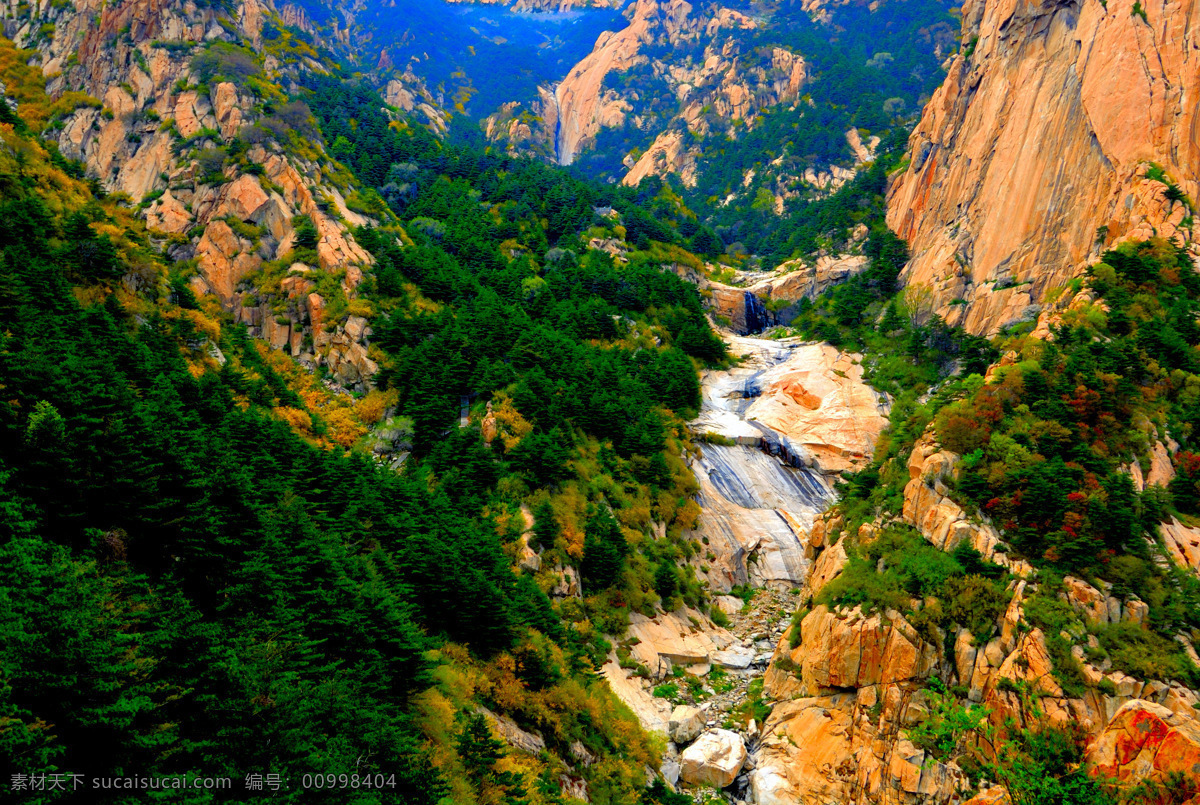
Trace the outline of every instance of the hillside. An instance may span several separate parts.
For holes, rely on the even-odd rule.
[[[243,7],[235,24],[221,10],[183,6],[148,11],[136,3],[104,9],[98,30],[59,8],[53,30],[13,25],[32,50],[3,43],[5,256],[4,594],[4,758],[7,772],[226,776],[238,782],[265,769],[287,778],[295,801],[344,800],[345,791],[302,789],[302,774],[369,774],[377,791],[360,791],[363,801],[465,801],[526,794],[543,803],[591,789],[634,803],[660,761],[647,736],[595,675],[631,610],[653,611],[659,601],[707,610],[705,592],[673,569],[693,549],[680,535],[695,516],[681,415],[699,404],[695,362],[722,361],[724,352],[701,313],[699,294],[659,263],[694,257],[672,245],[674,229],[641,209],[632,192],[614,195],[535,164],[445,146],[425,130],[387,117],[374,90],[349,81],[271,7]],[[531,759],[494,740],[518,720],[537,729],[547,752]],[[388,204],[363,181],[377,165],[401,165],[405,181]],[[586,247],[581,235],[622,245],[622,261]],[[85,790],[45,800],[118,801]],[[64,72],[43,86],[44,63],[61,56]],[[70,55],[72,38],[96,55],[82,66]],[[605,203],[621,210],[624,226],[594,215]]]

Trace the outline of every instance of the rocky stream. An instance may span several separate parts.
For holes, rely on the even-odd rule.
[[[634,613],[628,633],[603,670],[617,694],[636,712],[646,728],[669,737],[663,767],[667,780],[694,794],[698,802],[721,796],[736,803],[752,799],[751,776],[757,767],[764,723],[763,678],[813,573],[814,547],[810,537],[816,518],[836,500],[833,484],[839,474],[868,458],[886,419],[888,400],[865,385],[857,356],[843,353],[824,343],[727,336],[730,351],[742,359],[733,369],[705,372],[702,378],[703,406],[692,427],[701,440],[701,455],[693,461],[703,513],[694,536],[704,549],[693,561],[697,575],[706,582],[727,622],[719,625],[698,611],[684,610],[649,618]]]

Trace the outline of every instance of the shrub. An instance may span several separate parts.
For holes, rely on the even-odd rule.
[[[676,683],[670,682],[655,687],[652,692],[653,696],[659,698],[664,698],[675,703],[679,698],[679,688]]]
[[[228,81],[240,85],[248,78],[260,72],[256,57],[250,51],[225,42],[215,42],[206,51],[192,58],[191,66],[198,76],[200,84],[206,85],[213,81]]]
[[[987,640],[995,628],[996,623],[1007,607],[1010,597],[1007,591],[994,582],[977,575],[953,578],[947,581],[940,594],[948,620],[965,626],[979,640]]]
[[[1114,668],[1141,679],[1179,680],[1191,687],[1200,686],[1200,671],[1177,642],[1132,623],[1119,623],[1099,626],[1094,630],[1102,648],[1107,652]]]

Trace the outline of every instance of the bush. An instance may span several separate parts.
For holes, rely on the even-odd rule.
[[[940,594],[948,620],[966,627],[977,640],[986,641],[995,629],[997,621],[1005,611],[1010,599],[1008,592],[996,583],[978,575],[952,578],[947,581]]]
[[[1108,654],[1114,668],[1141,679],[1178,680],[1193,688],[1200,685],[1200,671],[1177,642],[1132,623],[1119,623],[1099,626],[1094,631],[1102,647]]]
[[[191,66],[198,76],[200,84],[206,85],[214,81],[229,81],[240,86],[248,78],[260,72],[256,56],[250,51],[225,42],[213,43],[206,51],[192,58]]]

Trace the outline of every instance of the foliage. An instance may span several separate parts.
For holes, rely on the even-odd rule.
[[[1012,722],[1006,723],[1003,732],[990,722],[988,710],[975,704],[961,705],[936,682],[924,695],[930,704],[930,716],[907,732],[911,740],[941,761],[956,760],[963,768],[973,768],[1003,787],[1013,805],[1115,805],[1118,801],[1114,785],[1104,778],[1093,775],[1083,760],[1087,734],[1075,723],[1064,727],[1023,728]]]
[[[987,640],[1010,599],[998,581],[979,575],[965,575],[964,569],[954,557],[932,546],[908,526],[891,526],[866,545],[849,544],[847,565],[840,574],[822,588],[816,599],[817,603],[833,606],[861,606],[864,612],[892,609],[904,613],[929,642],[938,642],[934,629],[956,624],[968,628],[977,640]],[[912,612],[912,599],[925,599],[924,608]],[[794,627],[793,637],[800,631]]]
[[[672,333],[704,324],[695,290],[646,263],[626,272],[608,263],[565,262],[550,269],[545,310],[521,288],[529,268],[500,249],[507,235],[491,224],[476,243],[414,246],[415,261],[393,247],[400,232],[365,230],[361,241],[381,254],[379,273],[365,285],[386,315],[375,318],[392,387],[330,406],[330,392],[286,357],[246,338],[244,329],[215,318],[187,287],[187,266],[169,272],[130,213],[94,196],[23,130],[5,127],[0,155],[0,373],[0,635],[0,745],[6,758],[98,776],[129,768],[152,776],[204,771],[239,778],[252,771],[395,774],[397,789],[359,794],[357,801],[482,801],[494,796],[554,803],[551,758],[517,764],[472,714],[482,703],[545,735],[557,757],[578,741],[603,760],[582,773],[612,803],[638,802],[653,755],[634,718],[593,675],[609,648],[597,626],[602,611],[617,632],[631,606],[653,606],[652,567],[683,558],[676,521],[692,493],[674,411],[696,405],[693,360],[671,345]],[[592,539],[616,551],[617,572],[600,568],[618,583],[611,600],[554,608],[546,579],[514,573],[511,555],[523,503],[541,501],[539,537],[566,563],[578,562],[584,546],[572,542],[593,509]],[[527,446],[483,443],[479,429],[456,426],[463,396],[507,391],[528,417]],[[410,429],[417,451],[400,474],[347,447],[338,419],[349,417],[360,435],[374,422]],[[585,322],[620,314],[645,332],[558,333],[593,292],[610,300]],[[598,417],[559,407],[569,379],[605,390]],[[241,62],[214,46],[212,79],[238,72]],[[296,790],[280,796],[283,801],[341,802],[339,793]],[[652,517],[673,525],[666,539],[645,537]],[[677,595],[698,604],[699,585],[680,578]],[[458,203],[444,211],[453,234],[455,216],[474,214]],[[434,303],[437,270],[453,292]],[[413,200],[431,210],[440,202],[436,190]],[[557,366],[571,352],[580,359],[565,371]],[[432,378],[399,373],[425,365]],[[518,228],[541,225],[523,212]]]

